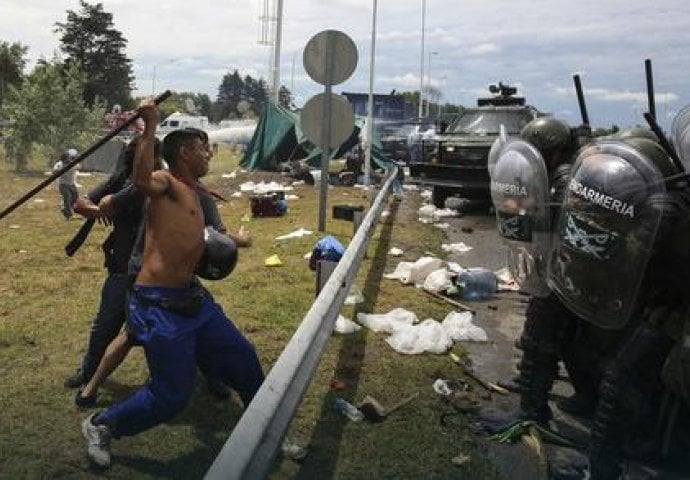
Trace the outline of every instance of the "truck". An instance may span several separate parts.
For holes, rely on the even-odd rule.
[[[430,186],[432,190],[432,202],[439,208],[444,208],[447,197],[460,197],[476,203],[490,203],[490,180],[487,166],[489,150],[500,132],[501,124],[509,135],[518,135],[524,126],[532,120],[544,114],[536,108],[527,104],[524,97],[517,96],[517,88],[499,82],[498,85],[490,85],[489,90],[494,96],[477,99],[477,107],[460,107],[459,112],[444,131],[437,134],[434,139],[425,141],[434,143],[430,149],[428,144],[423,148],[424,154],[421,161],[411,163],[409,181],[424,186]]]

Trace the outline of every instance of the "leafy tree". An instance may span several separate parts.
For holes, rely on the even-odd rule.
[[[18,87],[21,82],[26,61],[25,56],[29,48],[17,42],[10,44],[8,42],[0,41],[0,109],[6,97],[6,93],[11,86]]]
[[[218,94],[214,103],[211,109],[211,121],[218,121],[228,119],[258,116],[267,98],[266,92],[267,88],[266,82],[262,79],[256,79],[247,74],[243,79],[236,69],[234,72],[226,74],[223,78],[218,90]]]
[[[98,98],[104,99],[109,108],[116,104],[128,109],[133,106],[131,95],[133,77],[132,72],[132,62],[124,53],[127,43],[121,32],[114,28],[112,14],[104,11],[101,3],[92,5],[80,0],[81,11],[77,13],[71,10],[67,10],[67,21],[63,23],[57,22],[55,31],[60,34],[61,49],[67,58],[66,62],[70,64],[78,64],[86,76],[83,95],[87,105],[94,105]]]
[[[34,147],[40,145],[46,149],[52,159],[56,159],[65,149],[72,147],[82,149],[92,142],[101,130],[105,108],[99,103],[87,108],[83,99],[83,91],[85,83],[85,75],[75,64],[65,65],[55,58],[52,62],[40,61],[31,74],[27,75],[19,88],[11,87],[3,112],[4,116],[9,119],[9,124],[5,131],[6,138],[14,158],[17,171],[22,171],[26,169],[28,157]]]

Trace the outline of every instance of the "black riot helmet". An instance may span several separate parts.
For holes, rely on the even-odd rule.
[[[548,163],[551,157],[555,154],[569,147],[571,142],[571,138],[570,127],[564,122],[552,116],[543,116],[530,121],[522,130],[520,134],[522,139],[529,142],[537,148]]]
[[[195,273],[200,277],[209,280],[219,280],[227,277],[234,269],[237,263],[238,256],[237,247],[234,241],[228,236],[219,232],[210,226],[206,226],[204,233],[204,238],[205,246],[203,255],[196,268]]]

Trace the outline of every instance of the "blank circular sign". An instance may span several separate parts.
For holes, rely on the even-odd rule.
[[[330,119],[324,119],[323,116],[324,103],[327,98],[325,94],[318,94],[309,99],[302,109],[300,116],[300,121],[302,130],[305,135],[314,145],[321,146],[323,130],[329,121],[331,126],[330,137],[328,144],[329,148],[335,148],[340,146],[352,134],[354,127],[354,114],[351,106],[347,99],[343,96],[331,93],[331,110]]]
[[[303,59],[304,68],[312,79],[316,82],[323,85],[334,85],[339,84],[348,79],[355,70],[358,59],[357,49],[352,39],[344,33],[336,30],[325,30],[313,36],[304,48]]]

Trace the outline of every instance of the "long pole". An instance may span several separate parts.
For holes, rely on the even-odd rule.
[[[439,53],[435,51],[430,51],[428,55],[428,59],[427,82],[427,91],[428,97],[426,103],[426,116],[428,117],[430,114],[431,92],[431,63],[432,55],[436,55]]]
[[[369,84],[367,120],[366,129],[367,127],[367,141],[365,153],[365,168],[364,185],[369,187],[370,183],[371,163],[371,150],[373,139],[373,130],[374,88],[375,54],[377,17],[377,0],[373,0],[372,27],[371,44],[370,61]]]
[[[424,97],[423,93],[424,83],[424,62],[425,40],[425,22],[426,0],[422,0],[422,24],[420,64],[420,86],[419,97],[418,116],[421,118],[424,112],[423,109],[423,105]]]
[[[279,104],[280,74],[280,54],[281,48],[282,26],[282,22],[283,0],[277,0],[276,13],[276,33],[274,49],[273,70],[272,81],[273,79],[272,91],[274,103]]]
[[[66,172],[71,169],[127,127],[140,117],[140,113],[136,112],[122,124],[114,128],[103,137],[88,148],[74,159],[52,174],[17,200],[0,212],[0,219],[2,219],[56,179]],[[167,90],[154,100],[156,105],[167,99],[171,95],[171,91]]]

